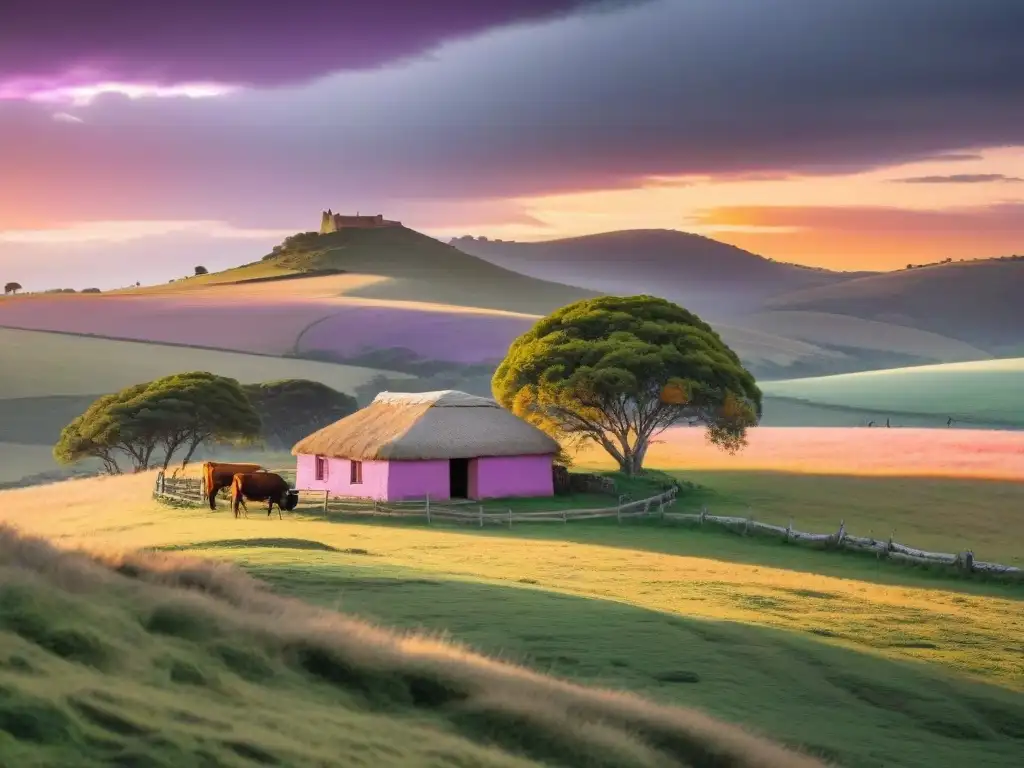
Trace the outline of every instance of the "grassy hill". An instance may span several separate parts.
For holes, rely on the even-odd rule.
[[[597,293],[577,287],[534,278],[497,266],[408,228],[396,227],[376,230],[349,229],[323,235],[308,233],[290,238],[283,247],[263,259],[260,269],[279,269],[290,273],[340,270],[346,272],[381,276],[387,278],[352,291],[349,295],[368,298],[415,301],[539,314],[545,314],[560,306]]]
[[[345,616],[269,594],[251,578],[216,565],[151,555],[87,557],[62,552],[4,529],[0,533],[0,747],[5,765],[148,766],[462,766],[504,768],[585,765],[612,768],[684,768],[695,763],[754,768],[812,768],[818,764],[693,711],[674,709],[607,692],[586,689],[478,656],[434,638],[390,634]]]
[[[710,238],[674,230],[627,230],[564,239],[526,243],[485,241],[462,237],[455,242],[456,248],[506,268],[543,279],[567,283],[609,293],[652,293],[680,303],[700,315],[719,320],[748,312],[768,298],[806,288],[833,284],[867,273],[840,273],[777,262]]]
[[[989,260],[942,264],[868,276],[833,285],[810,288],[766,301],[766,307],[771,310],[810,311],[847,315],[921,329],[964,341],[997,354],[1015,354],[1023,343],[1024,309],[1020,286],[1024,285],[1024,259],[993,259]]]
[[[631,731],[649,748],[674,751],[668,759],[624,754],[615,694],[570,694],[540,673],[638,694],[668,705],[690,706],[849,767],[952,768],[968,760],[999,768],[1016,766],[1024,722],[1024,681],[1017,663],[1020,595],[1010,586],[943,579],[862,559],[704,531],[640,525],[539,525],[489,532],[288,518],[235,520],[226,513],[169,508],[149,499],[151,474],[0,492],[0,519],[18,520],[26,532],[61,537],[62,546],[107,549],[154,547],[239,563],[279,594],[324,606],[323,615],[265,592],[227,568],[194,563],[181,567],[157,555],[131,556],[126,578],[66,562],[57,568],[48,550],[19,557],[33,595],[4,604],[9,615],[32,612],[20,632],[0,633],[8,653],[0,682],[19,705],[50,713],[58,737],[21,730],[20,756],[48,754],[57,764],[67,748],[110,759],[133,747],[177,765],[190,750],[206,749],[230,766],[235,744],[272,754],[279,765],[300,765],[327,751],[344,763],[356,749],[366,764],[448,764],[489,765],[478,748],[518,765],[745,766],[744,760],[704,757],[667,713],[656,736],[645,719],[633,719]],[[480,661],[471,653],[415,637],[395,642],[334,613],[339,608],[368,621],[444,637],[521,665],[519,669]],[[937,494],[937,506],[877,488],[878,495],[920,517],[959,506],[960,496]],[[976,494],[993,511],[1002,490]],[[963,525],[980,533],[986,523],[967,518]],[[90,669],[80,658],[90,652],[101,662]],[[598,723],[589,695],[603,702]],[[202,720],[182,723],[181,710]]]
[[[924,366],[780,381],[761,382],[760,386],[765,395],[824,406],[856,410],[863,413],[865,417],[883,421],[888,417],[905,414],[932,417],[945,421],[949,418],[962,423],[975,425],[1024,428],[1024,410],[1022,398],[1024,391],[1024,358]]]

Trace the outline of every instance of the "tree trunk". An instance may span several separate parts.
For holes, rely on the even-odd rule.
[[[190,443],[189,448],[182,461],[181,467],[184,469],[194,453],[202,442],[202,440],[194,440]]]
[[[633,477],[642,473],[643,469],[643,462],[645,458],[648,447],[648,442],[645,438],[644,440],[638,440],[637,444],[625,451],[619,461],[620,467],[620,471],[628,477]]]

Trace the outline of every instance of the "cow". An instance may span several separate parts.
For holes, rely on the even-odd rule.
[[[279,518],[283,519],[282,510],[293,511],[298,503],[298,492],[290,487],[287,481],[278,474],[266,472],[253,472],[251,473],[237,473],[232,477],[231,489],[232,507],[235,517],[239,518],[239,505],[247,518],[247,509],[245,500],[268,502],[268,518],[275,504],[279,507]]]
[[[251,463],[232,463],[204,462],[203,467],[203,474],[205,489],[211,511],[216,509],[215,499],[218,492],[222,489],[231,487],[234,474],[251,472],[263,469],[260,465]]]

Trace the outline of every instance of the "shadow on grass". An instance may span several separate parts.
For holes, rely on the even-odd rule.
[[[585,522],[516,524],[510,529],[490,525],[482,529],[474,524],[433,524],[428,528],[423,518],[346,516],[336,515],[328,518],[329,522],[364,526],[427,530],[490,537],[508,537],[546,541],[560,541],[679,556],[701,558],[746,565],[765,566],[803,573],[853,579],[884,585],[927,588],[1024,600],[1024,582],[1003,580],[982,574],[968,575],[940,566],[917,566],[880,560],[869,554],[842,550],[828,551],[762,536],[746,536],[718,527],[668,523],[655,519],[624,521],[620,524],[615,519],[591,520]],[[324,521],[324,517],[310,516],[303,519]]]
[[[1024,696],[998,687],[957,678],[928,665],[890,660],[843,648],[797,633],[725,622],[684,618],[608,601],[554,593],[527,587],[503,586],[439,578],[425,579],[416,571],[367,571],[351,564],[249,565],[247,570],[281,592],[399,628],[438,634],[535,669],[592,684],[634,691],[669,702],[699,707],[728,720],[745,723],[780,740],[850,768],[884,765],[914,768],[957,766],[965,761],[992,766],[1016,766],[1024,741]]]
[[[259,548],[274,548],[336,552],[342,551],[330,545],[314,540],[294,538],[240,538],[234,539],[211,540],[192,543],[185,545],[166,545],[147,548],[151,551],[178,551],[204,549],[232,549]]]

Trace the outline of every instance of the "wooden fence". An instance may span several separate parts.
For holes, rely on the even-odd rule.
[[[810,533],[793,529],[792,519],[786,527],[756,521],[751,518],[709,515],[705,506],[700,513],[667,513],[662,516],[666,521],[703,525],[715,525],[746,535],[758,535],[780,537],[787,542],[808,544],[831,549],[857,551],[875,554],[877,558],[906,563],[946,566],[964,571],[1018,577],[1024,576],[1024,568],[976,560],[972,551],[968,550],[960,553],[939,553],[926,551],[895,542],[891,536],[887,539],[855,536],[846,532],[845,521],[841,521],[836,533]]]
[[[958,553],[929,552],[898,543],[893,538],[879,539],[848,534],[843,520],[835,533],[810,533],[793,529],[792,521],[785,527],[757,521],[750,517],[720,516],[709,514],[705,506],[698,514],[666,511],[676,503],[678,488],[672,487],[658,495],[635,501],[620,495],[616,504],[598,508],[576,509],[572,508],[526,511],[484,503],[448,500],[436,502],[428,498],[414,500],[383,502],[347,497],[333,497],[321,490],[299,490],[299,503],[295,512],[326,517],[375,517],[399,519],[424,519],[429,526],[434,522],[464,524],[479,527],[502,525],[510,528],[516,523],[554,523],[615,518],[619,521],[635,519],[652,518],[674,523],[718,526],[741,534],[778,537],[787,542],[816,546],[828,549],[854,551],[874,554],[878,558],[896,562],[948,567],[965,572],[981,573],[1024,579],[1024,569],[1014,566],[978,561],[970,550]],[[197,506],[206,504],[201,479],[167,477],[161,472],[157,477],[154,497]]]
[[[454,500],[434,501],[427,497],[414,500],[380,502],[368,499],[330,496],[328,491],[299,489],[299,503],[295,511],[306,514],[347,517],[422,518],[429,525],[435,522],[451,522],[478,526],[501,525],[509,527],[516,523],[555,522],[566,523],[570,521],[615,518],[619,520],[665,514],[665,510],[675,502],[677,487],[672,487],[659,494],[642,500],[631,500],[621,495],[615,504],[604,507],[583,509],[518,510],[493,504]],[[160,472],[157,476],[153,497],[190,505],[206,505],[201,479],[169,477]]]

